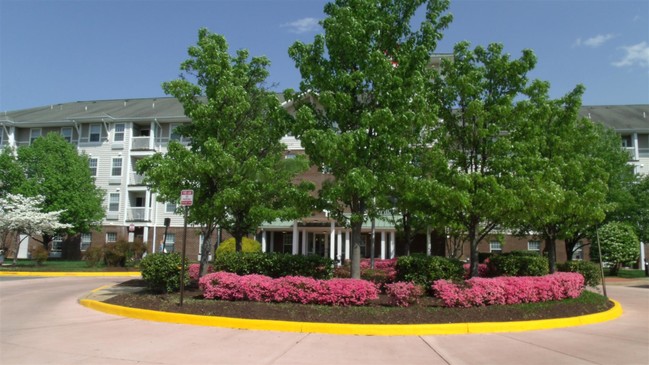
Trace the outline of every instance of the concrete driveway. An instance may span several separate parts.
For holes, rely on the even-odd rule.
[[[649,365],[649,289],[644,287],[608,286],[608,295],[622,304],[624,315],[610,322],[571,328],[515,333],[470,335],[382,337],[328,335],[263,331],[251,331],[150,322],[108,315],[80,306],[78,299],[97,287],[129,280],[125,278],[87,278],[62,277],[18,280],[0,278],[0,364],[273,364],[501,364],[634,364]]]

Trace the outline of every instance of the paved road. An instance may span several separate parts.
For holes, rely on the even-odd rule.
[[[91,290],[104,285],[129,280],[125,278],[36,278],[28,280],[0,280],[0,365],[25,364],[246,364],[434,364],[586,364],[649,365],[649,289],[617,286],[608,286],[608,294],[622,304],[625,313],[615,321],[586,326],[563,329],[501,334],[390,337],[346,336],[239,330],[149,322],[108,315],[80,306],[76,301]]]

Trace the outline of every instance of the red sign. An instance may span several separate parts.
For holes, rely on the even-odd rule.
[[[129,228],[129,232],[134,232],[135,228],[134,224],[130,224]]]
[[[183,190],[181,191],[180,204],[182,206],[192,206],[193,204],[193,197],[194,191],[192,190]]]

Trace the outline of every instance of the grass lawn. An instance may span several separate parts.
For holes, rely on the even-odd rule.
[[[0,271],[26,271],[59,272],[92,272],[115,271],[138,271],[138,268],[110,268],[103,264],[100,264],[94,267],[89,267],[86,261],[79,260],[77,261],[51,259],[39,265],[37,264],[35,260],[19,259],[15,267],[12,264],[14,259],[5,259],[4,264],[0,267]]]

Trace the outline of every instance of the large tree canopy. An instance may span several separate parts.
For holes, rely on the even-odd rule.
[[[37,138],[31,145],[18,148],[17,153],[17,161],[24,174],[25,178],[15,192],[28,196],[42,196],[44,200],[41,205],[44,212],[60,211],[60,223],[69,224],[69,228],[56,233],[75,234],[97,229],[105,214],[103,206],[105,192],[96,186],[90,172],[87,156],[79,154],[75,146],[56,133],[50,133],[45,136]],[[49,232],[44,235],[44,245],[48,245],[51,237]]]
[[[462,196],[453,203],[445,207],[453,227],[463,227],[470,245],[470,261],[471,275],[476,277],[478,268],[478,244],[496,228],[505,228],[518,216],[524,205],[519,193],[525,184],[523,173],[530,161],[536,158],[528,133],[530,108],[529,103],[519,102],[516,98],[524,98],[528,85],[527,73],[533,69],[537,59],[531,50],[524,50],[520,59],[511,60],[508,54],[503,54],[503,45],[493,44],[485,48],[479,46],[470,51],[468,42],[461,42],[455,46],[452,61],[445,60],[442,64],[441,74],[435,81],[434,86],[439,92],[439,99],[442,105],[440,116],[443,121],[443,132],[439,142],[449,162],[451,172],[446,183]]]
[[[234,57],[228,53],[228,44],[223,36],[199,29],[198,43],[188,49],[189,58],[181,64],[181,78],[163,84],[164,92],[175,97],[183,104],[185,115],[191,118],[191,123],[177,128],[176,133],[190,139],[188,147],[172,141],[166,154],[157,154],[138,163],[137,171],[146,175],[146,181],[163,201],[178,201],[181,189],[194,189],[194,203],[189,212],[189,221],[205,227],[204,237],[209,238],[214,228],[218,226],[226,230],[235,237],[237,251],[241,251],[242,236],[254,233],[261,224],[276,219],[293,219],[308,213],[308,193],[311,183],[293,183],[294,177],[308,166],[304,158],[284,159],[285,146],[279,141],[288,131],[288,114],[281,106],[276,94],[264,88],[269,62],[265,57],[249,57],[247,50],[239,50]],[[202,252],[210,252],[209,240],[202,246]],[[201,262],[205,270],[208,255]]]
[[[388,171],[399,172],[404,162],[411,163],[413,158],[405,152],[410,143],[416,143],[419,133],[437,120],[433,99],[427,86],[434,75],[429,63],[442,32],[451,20],[450,15],[441,15],[448,7],[448,1],[410,0],[406,1],[340,0],[326,5],[324,11],[327,16],[322,22],[324,34],[317,35],[311,45],[296,41],[288,51],[302,75],[299,93],[287,93],[297,108],[293,132],[300,139],[312,164],[329,172],[334,178],[325,182],[318,195],[341,224],[352,228],[352,277],[360,278],[360,258],[361,228],[368,212],[373,214],[377,211],[374,201],[385,197],[380,194],[389,191]],[[417,30],[410,29],[413,15],[425,4],[425,18]]]

